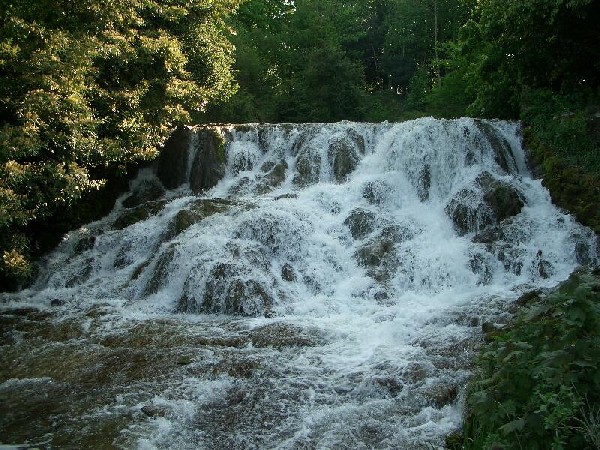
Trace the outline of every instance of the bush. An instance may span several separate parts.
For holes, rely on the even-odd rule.
[[[600,437],[599,417],[600,403],[600,369],[597,363],[600,359],[600,274],[580,272],[574,274],[548,296],[537,295],[523,300],[526,304],[510,328],[496,335],[482,349],[478,362],[478,372],[470,384],[466,405],[467,415],[462,438],[450,447],[456,449],[570,449],[585,449],[597,442]]]

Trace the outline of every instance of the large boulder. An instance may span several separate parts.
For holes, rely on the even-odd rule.
[[[504,220],[519,214],[525,204],[523,197],[515,187],[504,181],[496,179],[489,173],[485,172],[478,176],[472,186],[466,187],[457,192],[444,208],[446,212],[453,222],[455,229],[461,236],[471,232],[479,232],[489,226],[498,224]]]

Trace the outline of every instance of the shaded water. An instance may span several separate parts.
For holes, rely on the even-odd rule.
[[[144,170],[108,217],[69,234],[49,259],[34,287],[17,295],[2,296],[0,394],[0,443],[36,443],[57,448],[162,448],[393,449],[442,448],[444,436],[461,425],[461,395],[483,323],[506,321],[510,302],[527,290],[552,286],[566,278],[577,265],[598,262],[595,235],[555,208],[540,181],[530,176],[520,142],[518,123],[424,119],[398,124],[361,124],[251,125],[195,129],[181,159],[179,182],[158,168],[163,183],[173,188],[165,192],[152,169]],[[215,186],[198,194],[197,175],[211,164],[223,177]],[[225,152],[223,167],[200,159],[214,133],[224,138],[224,149],[213,141],[213,153]]]

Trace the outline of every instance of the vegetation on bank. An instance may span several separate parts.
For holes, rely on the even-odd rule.
[[[470,384],[466,402],[467,415],[462,433],[451,435],[446,441],[450,450],[515,449],[539,450],[584,449],[600,448],[600,369],[597,364],[600,359],[600,270],[592,273],[581,271],[575,273],[557,288],[547,295],[537,292],[526,294],[517,303],[519,310],[517,317],[506,329],[491,333],[478,358],[476,374]]]

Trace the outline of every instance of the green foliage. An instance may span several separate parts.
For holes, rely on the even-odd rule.
[[[299,0],[292,3],[279,0],[248,0],[240,9],[235,20],[236,67],[240,89],[231,100],[212,108],[207,116],[211,121],[274,121],[399,120],[408,108],[401,106],[417,67],[433,66],[430,62],[443,42],[456,37],[460,26],[469,11],[468,2],[456,0],[429,0],[417,2],[406,0],[354,0],[342,3],[332,0]]]
[[[227,39],[225,17],[237,7],[239,0],[156,1],[152,0],[103,1],[91,0],[72,2],[61,0],[11,0],[0,5],[0,195],[0,256],[0,279],[11,277],[26,258],[26,245],[17,245],[11,236],[33,223],[57,214],[75,203],[85,193],[99,188],[104,182],[99,173],[122,170],[131,163],[152,158],[175,125],[191,121],[191,115],[204,110],[208,103],[229,97],[236,88],[230,68],[233,61],[233,48]]]
[[[600,405],[600,369],[597,364],[600,359],[600,275],[580,272],[574,274],[547,297],[539,296],[525,306],[509,329],[494,336],[492,341],[482,349],[478,363],[478,373],[471,383],[467,399],[467,416],[462,442],[454,444],[453,448],[472,449],[587,449],[598,436],[594,436],[594,418]]]
[[[474,98],[467,111],[470,115],[498,118],[518,118],[522,103],[522,97],[527,90],[548,89],[555,93],[567,93],[598,88],[600,80],[600,48],[597,44],[597,38],[600,34],[600,24],[597,19],[600,15],[600,2],[592,0],[520,0],[508,2],[501,0],[486,0],[475,3],[471,19],[462,28],[459,39],[449,55],[452,69],[460,71],[464,74],[466,92]]]

